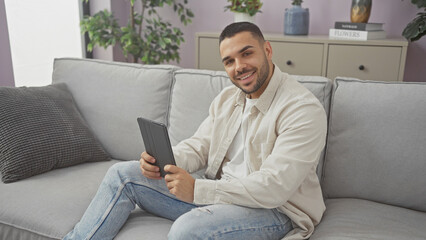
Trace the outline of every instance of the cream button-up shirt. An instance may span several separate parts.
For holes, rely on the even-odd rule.
[[[254,208],[277,209],[288,216],[292,220],[294,228],[284,239],[306,239],[312,234],[315,225],[319,223],[325,209],[323,198],[316,170],[319,159],[324,146],[327,129],[327,120],[325,112],[321,104],[313,94],[294,79],[275,66],[273,75],[267,87],[251,110],[246,137],[251,144],[247,145],[248,157],[249,175],[240,179],[220,180],[221,167],[231,143],[240,126],[246,96],[240,89],[234,86],[227,87],[215,98],[210,107],[209,114],[192,137],[181,142],[173,148],[177,165],[189,172],[194,172],[207,166],[205,174],[207,179],[197,179],[195,183],[194,196],[194,204],[234,204]]]

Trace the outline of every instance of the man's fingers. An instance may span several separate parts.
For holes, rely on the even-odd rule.
[[[166,184],[169,190],[173,188],[175,185],[176,184],[172,181],[167,181],[166,179]],[[167,178],[167,175],[166,176]]]
[[[144,161],[141,164],[142,168],[148,171],[154,172],[158,172],[160,171],[159,167],[151,164]]]
[[[151,156],[145,152],[144,151],[141,155],[140,164],[140,168],[142,172],[143,175],[148,178],[155,179],[161,179],[160,172],[160,170],[158,166],[153,165],[154,162],[155,164],[155,159]]]
[[[152,156],[145,152],[144,151],[141,155],[141,158],[150,163],[153,164],[155,163],[155,160]]]
[[[173,174],[176,173],[177,173],[182,169],[174,165],[166,165],[164,168],[165,171]]]
[[[160,173],[158,172],[150,172],[142,170],[143,175],[148,178],[153,179],[159,179],[157,180],[161,179]]]

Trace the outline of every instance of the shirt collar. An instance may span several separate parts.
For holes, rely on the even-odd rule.
[[[266,113],[270,106],[278,89],[278,87],[282,78],[283,73],[281,71],[275,64],[274,66],[274,72],[269,82],[267,87],[258,100],[254,105],[258,110],[264,114]],[[236,102],[239,105],[244,105],[245,101],[246,95],[243,91],[239,89],[239,91],[237,95]]]

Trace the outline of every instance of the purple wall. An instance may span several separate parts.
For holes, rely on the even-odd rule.
[[[0,86],[14,86],[14,82],[13,69],[12,65],[9,40],[7,24],[5,12],[5,7],[4,0],[0,0]]]
[[[179,64],[173,62],[170,64],[176,64],[188,68],[195,68],[195,32],[220,32],[225,26],[233,21],[233,13],[228,11],[224,13],[224,7],[228,4],[226,0],[189,0],[189,5],[195,15],[193,23],[185,27],[175,18],[172,10],[168,9],[161,10],[162,17],[166,19],[170,19],[178,24],[184,32],[185,42],[181,46],[181,60]],[[386,0],[374,0],[370,22],[384,22],[388,36],[401,36],[401,33],[407,23],[413,19],[419,10],[408,0],[396,0],[392,1]],[[309,8],[310,14],[310,34],[327,35],[329,27],[333,27],[335,21],[349,21],[349,10],[351,1],[333,0],[304,0],[303,7]],[[256,16],[256,24],[266,33],[283,33],[283,17],[285,8],[291,7],[291,0],[263,0],[262,13]],[[404,81],[422,81],[426,82],[426,55],[426,36],[420,40],[409,44],[405,70]],[[12,67],[4,6],[4,0],[0,0],[0,86],[10,86],[14,84]],[[111,5],[112,11],[121,16],[121,22],[125,21],[128,11],[126,7],[128,1],[120,0],[111,0]],[[122,58],[115,47],[113,55],[115,60],[119,61],[124,59]],[[97,2],[106,0],[90,0]]]
[[[233,21],[233,15],[230,11],[224,12],[223,9],[227,4],[227,0],[190,0],[190,6],[194,13],[195,17],[192,24],[183,28],[186,41],[182,47],[181,56],[182,59],[179,65],[183,67],[195,68],[195,32],[220,32],[222,28]],[[385,30],[389,36],[400,36],[407,23],[411,21],[419,10],[408,0],[403,1],[399,0],[390,1],[388,0],[374,0],[370,19],[369,22],[385,22],[384,26]],[[301,6],[309,8],[310,14],[310,34],[328,35],[329,28],[333,27],[335,21],[350,21],[349,12],[351,1],[333,0],[305,0]],[[263,0],[262,13],[256,16],[256,24],[261,28],[264,33],[283,33],[283,17],[285,8],[291,7],[291,0]],[[405,72],[404,81],[426,81],[426,40],[425,36],[421,40],[409,44]]]

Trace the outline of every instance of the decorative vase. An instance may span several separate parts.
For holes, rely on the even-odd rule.
[[[255,15],[251,16],[250,15],[246,13],[234,12],[234,22],[249,22],[254,23],[255,21]]]
[[[370,16],[372,4],[372,0],[352,0],[351,13],[351,22],[358,23],[367,23]]]
[[[293,5],[293,7],[288,9],[287,8],[285,9],[284,18],[284,34],[287,35],[307,35],[309,31],[309,9],[307,8],[303,8],[299,5]]]

